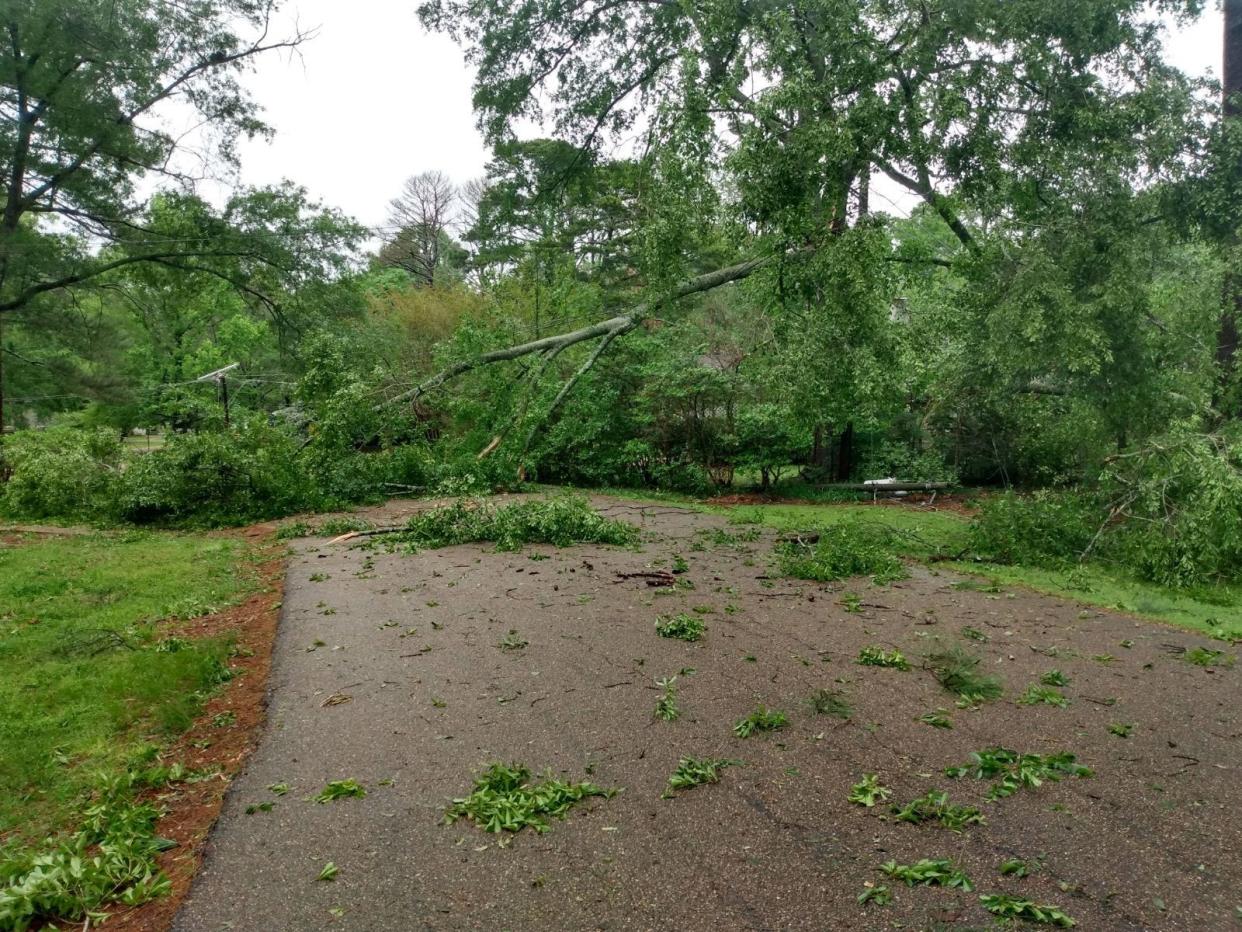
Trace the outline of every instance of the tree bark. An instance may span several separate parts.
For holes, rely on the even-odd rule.
[[[854,428],[853,422],[849,421],[841,435],[839,445],[835,473],[838,482],[848,482],[853,463],[853,450]]]

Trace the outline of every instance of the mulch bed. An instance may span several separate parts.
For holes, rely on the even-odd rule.
[[[151,798],[167,811],[157,824],[156,833],[179,844],[160,856],[159,863],[172,882],[172,894],[132,909],[121,909],[109,917],[107,928],[116,932],[163,932],[169,928],[201,862],[204,843],[218,816],[228,788],[257,743],[266,715],[266,687],[284,586],[284,546],[273,541],[274,525],[260,525],[223,534],[242,538],[258,552],[256,591],[242,603],[215,614],[167,624],[165,633],[187,638],[233,637],[238,650],[230,665],[236,674],[229,684],[209,701],[192,727],[168,748],[164,756],[193,770],[218,769],[218,776],[198,783],[178,783],[153,793]],[[211,724],[213,717],[232,711],[234,721],[223,728]]]

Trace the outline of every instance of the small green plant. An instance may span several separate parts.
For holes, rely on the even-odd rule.
[[[283,796],[287,794],[289,790],[289,785],[283,782],[279,782],[268,785],[267,789],[275,795],[279,796]]]
[[[689,565],[686,559],[680,554],[674,554],[672,560],[671,572],[676,575],[681,575],[689,571]]]
[[[507,651],[514,651],[523,649],[528,646],[528,641],[522,638],[516,629],[510,629],[506,635],[501,639],[497,646],[502,650]]]
[[[1108,726],[1108,732],[1111,734],[1121,738],[1126,738],[1130,737],[1135,726],[1131,723],[1113,723]]]
[[[973,705],[983,701],[999,698],[1003,693],[1003,686],[997,677],[978,672],[981,659],[957,645],[934,651],[926,656],[925,667],[930,670],[943,688],[954,695],[967,700]]]
[[[853,613],[859,613],[862,609],[862,599],[857,593],[844,593],[841,598],[840,603],[846,612]]]
[[[671,794],[677,790],[683,790],[706,784],[719,782],[720,772],[725,767],[736,765],[740,761],[724,759],[699,759],[687,757],[680,759],[678,766],[669,779],[663,798],[672,798]]]
[[[948,710],[939,708],[934,711],[925,712],[915,720],[936,728],[949,729],[953,727],[952,721],[948,715]]]
[[[329,782],[321,792],[314,798],[317,803],[324,804],[340,799],[349,798],[362,798],[366,796],[366,789],[355,780],[351,779]]]
[[[960,633],[963,638],[981,643],[987,643],[989,639],[988,635],[978,629],[971,626],[964,626],[960,629]]]
[[[713,605],[704,604],[692,606],[692,611],[696,614],[700,615],[715,614],[715,609]]]
[[[911,669],[911,665],[905,657],[899,650],[885,651],[882,647],[874,646],[867,646],[861,649],[855,663],[862,665],[893,668],[898,670],[907,671]]]
[[[334,881],[339,872],[338,868],[333,862],[329,861],[322,868],[316,879],[317,881],[330,882]]]
[[[826,715],[843,719],[849,719],[852,714],[852,707],[840,690],[819,689],[812,694],[808,701],[814,713],[820,715]]]
[[[548,817],[563,818],[572,806],[584,799],[595,796],[609,798],[618,791],[604,789],[590,782],[568,783],[555,779],[549,773],[541,783],[532,782],[530,769],[518,764],[493,763],[475,779],[473,791],[467,796],[453,800],[444,817],[445,824],[451,824],[463,816],[488,832],[517,832],[528,826],[539,833],[548,831]]]
[[[658,634],[663,637],[692,642],[700,640],[705,632],[706,626],[702,620],[685,613],[681,613],[670,616],[661,616],[656,623],[656,629]]]
[[[1084,778],[1092,776],[1090,768],[1077,764],[1075,754],[1065,752],[1049,755],[1023,754],[1007,748],[996,746],[972,753],[970,762],[959,767],[946,768],[945,775],[953,779],[971,776],[977,779],[996,780],[986,797],[991,800],[1008,797],[1024,787],[1036,789],[1045,781],[1055,782],[1066,776]]]
[[[655,713],[657,717],[664,721],[669,722],[676,720],[679,716],[679,712],[675,682],[677,678],[676,676],[658,678],[655,684],[663,690],[662,696],[656,704]]]
[[[904,806],[893,806],[892,811],[897,821],[919,824],[926,822],[936,822],[955,832],[960,832],[968,825],[985,823],[984,815],[976,808],[951,804],[946,793],[933,789],[924,796],[913,800]]]
[[[1058,669],[1053,669],[1040,676],[1040,683],[1046,686],[1057,687],[1064,687],[1069,685],[1070,681],[1068,676]]]
[[[880,870],[890,877],[905,882],[908,886],[923,885],[956,888],[969,892],[973,890],[973,884],[964,871],[954,866],[950,860],[925,858],[909,865],[903,865],[891,860],[881,865]]]
[[[891,790],[879,783],[878,775],[874,773],[864,773],[862,779],[857,783],[853,785],[847,798],[850,802],[870,808],[891,796]]]
[[[980,903],[992,914],[1002,918],[1056,926],[1063,928],[1070,928],[1076,925],[1075,921],[1055,905],[1040,905],[1028,900],[1011,896],[1007,894],[985,894],[980,896]]]
[[[757,732],[763,732],[777,730],[788,726],[788,716],[781,710],[769,710],[760,704],[754,712],[736,722],[733,727],[734,734],[741,738],[747,738]]]
[[[1052,687],[1033,684],[1017,700],[1018,704],[1027,705],[1047,704],[1066,709],[1070,701],[1058,690]]]
[[[870,903],[880,906],[888,905],[892,899],[891,890],[885,885],[878,885],[868,882],[864,884],[864,889],[857,897],[858,902],[863,905]]]
[[[232,710],[227,710],[213,716],[210,722],[211,726],[217,728],[223,728],[228,727],[236,723],[236,713]]]

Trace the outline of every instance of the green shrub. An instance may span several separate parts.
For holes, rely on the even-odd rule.
[[[1078,558],[1087,550],[1107,513],[1101,507],[1097,498],[1083,494],[1041,491],[1029,496],[1008,493],[985,500],[970,529],[970,546],[978,556],[990,562],[1048,567],[1058,567]]]
[[[328,505],[328,498],[310,478],[298,458],[299,443],[291,433],[255,421],[229,432],[193,434],[171,437],[164,447],[135,459],[124,473],[118,505],[121,518],[132,522],[203,526],[238,523],[268,518]]]
[[[116,432],[102,429],[91,431],[67,428],[56,428],[43,431],[22,431],[5,438],[0,453],[1,464],[9,471],[9,478],[0,489],[0,509],[15,517],[29,519],[55,518],[92,520],[106,518],[120,472],[122,449]]]
[[[895,532],[887,526],[857,521],[851,521],[822,528],[814,545],[796,541],[783,543],[778,546],[777,552],[780,568],[785,575],[819,581],[833,581],[854,576],[871,575],[878,584],[903,578],[907,575],[904,565],[895,552]]]

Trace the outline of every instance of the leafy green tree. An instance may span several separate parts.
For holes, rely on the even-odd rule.
[[[990,296],[1055,308],[1062,329],[1073,300],[1093,283],[1038,282],[1037,268],[1054,268],[1045,240],[1073,228],[1085,247],[1100,228],[1136,222],[1142,191],[1183,177],[1213,114],[1194,83],[1162,60],[1159,29],[1140,0],[1090,0],[1066,6],[1032,2],[850,2],[807,0],[781,5],[735,0],[689,4],[528,0],[518,16],[506,0],[429,0],[419,7],[424,24],[462,40],[477,71],[474,102],[488,139],[509,146],[517,121],[544,118],[571,147],[589,151],[638,128],[647,147],[653,196],[638,225],[646,288],[623,313],[595,324],[459,361],[409,394],[418,395],[467,370],[592,342],[601,351],[683,298],[761,273],[752,296],[780,328],[789,380],[807,418],[829,405],[870,415],[891,404],[896,388],[885,376],[893,357],[886,323],[894,297],[886,264],[957,265]],[[946,251],[919,256],[894,250],[868,223],[871,177],[880,176],[920,200],[953,239]],[[683,281],[697,269],[688,245],[700,231],[722,221],[747,260]],[[1120,349],[1141,303],[1124,299],[1104,301],[1116,310],[1110,333]],[[1020,322],[1017,305],[983,322],[996,330]],[[1160,4],[1169,15],[1197,14],[1198,0]],[[1027,328],[1015,342],[1033,350],[1039,335]],[[1119,264],[1108,287],[1125,292],[1124,270]],[[1085,248],[1073,274],[1088,273]],[[1032,246],[1029,263],[1010,258]]]
[[[274,40],[267,37],[274,0],[42,0],[36,3],[7,0],[0,8],[5,37],[0,58],[0,328],[18,311],[32,325],[48,304],[46,297],[93,287],[106,272],[142,263],[241,259],[257,250],[232,239],[165,236],[145,223],[139,192],[144,183],[161,180],[189,187],[200,175],[236,166],[236,140],[268,132],[238,78],[256,55],[297,45],[305,36]],[[188,139],[168,129],[172,109],[193,115],[207,128],[200,139]]]

